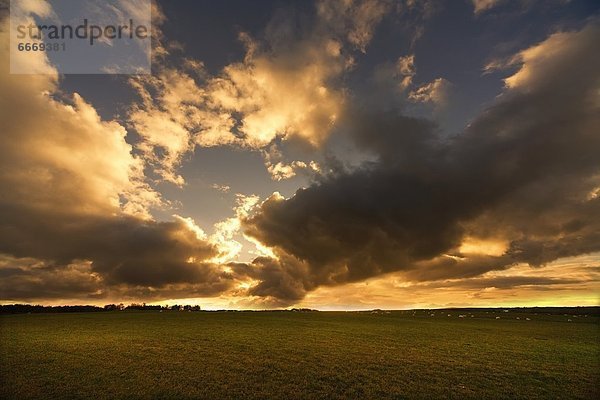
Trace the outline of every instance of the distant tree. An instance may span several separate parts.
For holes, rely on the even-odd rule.
[[[34,313],[57,313],[80,312],[92,312],[103,311],[104,309],[100,307],[88,305],[59,306],[46,306],[38,305],[16,304],[10,305],[0,305],[0,313],[5,314]]]

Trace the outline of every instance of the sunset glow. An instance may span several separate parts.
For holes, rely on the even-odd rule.
[[[597,7],[585,2],[534,2],[520,8],[497,0],[450,2],[319,0],[312,2],[243,2],[232,9],[205,2],[153,2],[152,74],[131,75],[63,75],[46,51],[32,52],[12,66],[38,72],[26,75],[12,73],[8,63],[0,63],[0,303],[93,304],[144,302],[151,304],[199,304],[205,309],[255,309],[299,307],[332,310],[565,305],[600,305],[600,61]],[[25,24],[53,12],[35,2],[22,2],[18,20]],[[0,52],[4,61],[10,58],[9,16],[0,19]]]

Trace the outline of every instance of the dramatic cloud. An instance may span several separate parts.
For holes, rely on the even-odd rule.
[[[390,3],[385,1],[340,1],[317,2],[316,19],[297,29],[291,27],[301,24],[287,13],[276,14],[266,29],[262,41],[242,32],[239,37],[247,49],[243,61],[226,65],[218,76],[209,76],[204,70],[202,63],[185,59],[182,67],[172,68],[160,63],[154,66],[159,72],[153,77],[139,77],[131,82],[141,95],[142,102],[132,108],[130,118],[132,126],[142,139],[139,146],[162,179],[182,185],[184,179],[175,172],[183,155],[193,150],[196,145],[204,147],[223,145],[232,145],[254,149],[265,149],[276,139],[298,138],[316,148],[323,143],[343,109],[345,102],[345,92],[338,82],[343,73],[354,67],[353,49],[364,52],[377,24],[390,9]],[[275,179],[284,179],[293,175],[295,167],[274,162],[266,164]]]
[[[156,172],[162,179],[181,185],[185,182],[176,172],[183,156],[194,149],[195,145],[210,146],[230,144],[238,140],[231,132],[234,122],[229,113],[204,107],[208,100],[206,91],[198,86],[194,78],[199,79],[203,73],[203,65],[196,63],[187,63],[187,72],[182,70],[166,69],[153,76],[140,76],[131,81],[141,97],[142,103],[133,105],[128,121],[142,139],[137,145]]]
[[[162,205],[162,197],[145,183],[143,160],[134,156],[131,146],[125,142],[126,129],[115,121],[102,121],[94,108],[78,95],[59,95],[57,89],[58,77],[41,52],[34,55],[30,61],[53,73],[46,75],[22,76],[9,74],[6,63],[0,65],[0,92],[12,94],[0,96],[0,248],[3,260],[0,266],[3,279],[2,298],[55,297],[60,288],[78,294],[98,294],[113,287],[120,287],[124,290],[139,288],[157,291],[168,285],[185,285],[189,291],[208,293],[219,292],[231,285],[232,279],[221,267],[206,261],[220,254],[221,250],[187,220],[179,219],[172,222],[156,222],[150,217],[149,208]],[[8,59],[7,19],[3,18],[0,27],[0,53],[3,59]]]
[[[493,101],[457,135],[451,137],[425,116],[453,100],[448,94],[478,83],[464,74],[427,67],[428,37],[416,44],[431,17],[442,11],[439,1],[318,1],[313,10],[277,11],[264,29],[238,35],[245,47],[239,59],[210,74],[201,61],[185,58],[184,45],[169,41],[160,30],[166,17],[157,9],[154,15],[153,75],[131,77],[127,88],[138,96],[119,121],[101,117],[95,106],[119,100],[119,94],[85,91],[85,97],[67,90],[78,79],[62,81],[43,53],[33,52],[21,60],[36,68],[40,75],[10,75],[5,64],[0,65],[0,297],[1,301],[158,301],[212,297],[220,307],[261,307],[328,304],[352,307],[451,305],[458,295],[467,299],[461,305],[490,303],[520,292],[546,303],[545,292],[566,293],[588,305],[599,286],[600,208],[600,56],[596,50],[600,29],[596,19],[576,31],[558,32],[503,59],[491,61],[484,69],[490,81],[506,70],[501,93],[482,90]],[[229,149],[194,150],[219,146],[235,146],[235,153],[252,152],[252,162],[263,162],[272,179],[244,181],[253,167],[236,177],[237,168],[247,168],[246,161],[220,159]],[[265,199],[250,193],[290,192],[297,174],[306,186],[288,198],[276,193]],[[0,56],[8,59],[7,19],[0,23]],[[383,23],[382,33],[401,33],[401,43],[383,41],[376,28]],[[496,1],[476,1],[476,15],[496,6]],[[180,167],[184,160],[206,155],[207,160],[186,164],[187,187]],[[48,15],[50,8],[31,1],[31,12]],[[212,199],[235,202],[228,206],[205,204]],[[198,224],[218,220],[207,234]],[[469,114],[469,105],[456,105],[459,113]]]
[[[378,160],[355,170],[330,177],[308,188],[299,190],[290,199],[274,196],[266,200],[258,213],[245,221],[246,233],[274,249],[278,259],[257,260],[260,284],[251,290],[292,301],[318,286],[351,282],[393,271],[404,270],[410,279],[423,280],[476,276],[489,270],[504,269],[518,262],[541,265],[556,259],[600,250],[600,201],[592,195],[599,186],[600,146],[600,102],[598,96],[600,84],[600,57],[595,50],[600,28],[594,21],[580,31],[558,33],[520,53],[521,68],[506,80],[507,88],[494,105],[473,121],[461,135],[450,140],[441,140],[430,123],[390,113],[385,115],[352,113],[349,125],[361,146],[378,154]],[[509,242],[505,252],[498,256],[498,247],[485,250],[484,241]],[[475,252],[478,239],[482,254],[465,254]]]
[[[232,64],[225,68],[223,76],[211,80],[208,87],[210,101],[220,109],[242,114],[239,130],[245,144],[251,147],[260,148],[267,145],[278,136],[296,135],[301,137],[311,144],[318,145],[323,139],[337,115],[343,102],[342,93],[329,88],[329,81],[343,72],[346,67],[346,61],[341,52],[341,43],[333,39],[302,38],[298,40],[284,40],[278,30],[268,49],[260,49],[258,44],[248,39],[248,51],[244,63]]]

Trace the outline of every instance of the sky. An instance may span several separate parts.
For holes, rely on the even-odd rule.
[[[155,1],[152,11],[152,75],[62,75],[42,52],[28,60],[40,74],[12,75],[4,62],[0,66],[0,303],[85,304],[144,302],[156,304],[199,304],[207,309],[253,309],[299,307],[336,310],[493,306],[600,305],[600,3],[592,0],[472,0],[186,1]],[[0,8],[0,50],[3,60],[9,57],[7,1]],[[43,12],[32,2],[31,15]]]

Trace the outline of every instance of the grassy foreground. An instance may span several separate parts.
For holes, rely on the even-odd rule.
[[[426,312],[354,313],[330,312],[290,313],[272,312],[239,313],[211,312],[105,312],[101,313],[0,315],[0,399],[166,399],[227,398],[235,399],[356,398],[512,398],[600,398],[600,325],[597,317],[469,311]]]

